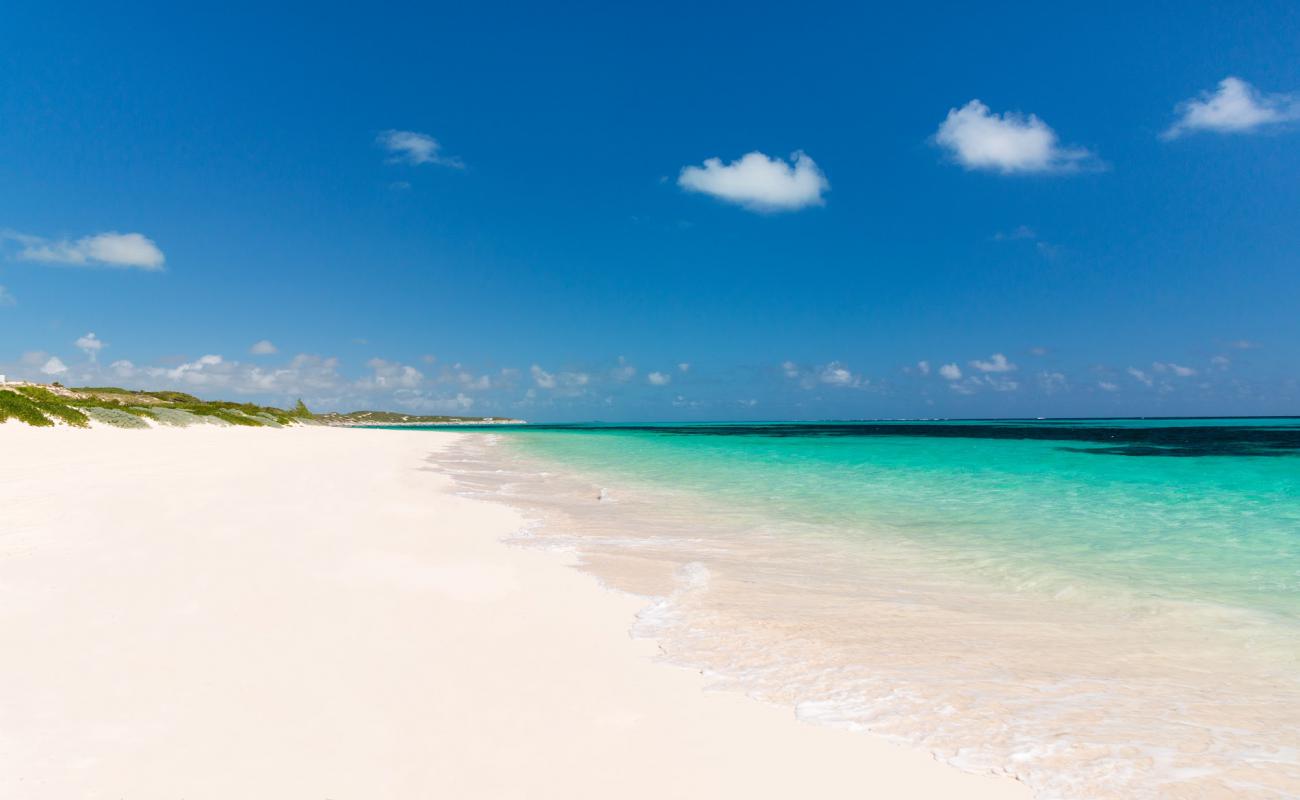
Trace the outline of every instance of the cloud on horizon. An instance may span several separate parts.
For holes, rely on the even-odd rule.
[[[1300,119],[1300,96],[1286,93],[1263,93],[1242,79],[1230,76],[1220,81],[1216,90],[1203,92],[1199,97],[1183,101],[1176,108],[1179,117],[1175,123],[1161,134],[1161,139],[1172,140],[1193,132],[1204,131],[1224,134],[1233,133],[1251,133]]]
[[[1088,166],[1100,166],[1094,154],[1083,148],[1062,146],[1055,131],[1035,115],[1009,112],[999,116],[976,98],[959,109],[951,108],[934,137],[934,141],[965,169],[991,171],[1003,174],[1028,173],[1059,173],[1076,171]]]
[[[792,154],[791,163],[753,151],[726,165],[718,158],[706,159],[702,166],[686,166],[681,171],[676,183],[685,191],[705,194],[759,213],[787,212],[824,204],[823,194],[830,189],[829,182],[811,157],[799,150]]]

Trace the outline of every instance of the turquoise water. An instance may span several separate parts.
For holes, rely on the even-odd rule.
[[[1012,774],[1046,797],[1300,797],[1300,419],[1246,420],[1127,420],[648,426],[526,426],[475,437],[445,466],[471,490],[505,500],[536,516],[531,540],[579,551],[591,571],[615,586],[656,598],[643,614],[637,633],[658,639],[670,660],[706,670],[719,685],[792,707],[810,721],[872,731],[918,745],[963,768]]]
[[[1209,601],[1276,613],[1294,621],[1300,619],[1300,420],[1115,420],[1049,423],[967,423],[895,424],[898,435],[859,435],[848,425],[827,434],[825,425],[788,426],[563,426],[510,433],[529,452],[592,472],[669,486],[685,486],[719,500],[834,526],[844,537],[899,536],[969,560],[972,568],[1024,587],[1050,568],[1058,580],[1097,581],[1160,598]],[[1025,426],[1048,429],[1046,434],[1103,427],[1130,431],[1208,429],[1209,435],[1190,444],[1210,448],[1206,454],[1134,455],[1111,452],[1112,442],[1005,438]],[[1273,454],[1261,455],[1233,434],[1240,429],[1276,431]],[[969,436],[906,435],[911,429],[961,426],[977,429]]]

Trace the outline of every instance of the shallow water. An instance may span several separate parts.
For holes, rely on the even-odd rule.
[[[807,720],[872,731],[920,746],[961,767],[1013,774],[1047,797],[1300,797],[1300,421],[1290,419],[775,425],[565,426],[494,429],[439,460],[467,489],[515,504],[536,519],[529,542],[577,550],[588,569],[612,585],[652,597],[635,631],[659,640],[669,660],[705,669],[716,683],[792,707]]]

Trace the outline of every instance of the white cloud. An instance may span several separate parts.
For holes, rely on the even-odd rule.
[[[1255,349],[1261,346],[1257,343],[1250,340],[1243,339],[1239,339],[1229,343],[1229,345],[1235,349],[1247,350],[1248,349]]]
[[[1246,133],[1300,119],[1300,96],[1282,93],[1270,94],[1260,92],[1244,80],[1230,76],[1221,80],[1216,91],[1202,93],[1199,98],[1184,101],[1177,106],[1178,120],[1160,136],[1167,140],[1177,138],[1189,132],[1206,131],[1221,133]]]
[[[91,332],[79,338],[75,341],[75,345],[78,349],[82,350],[91,361],[96,361],[99,352],[107,345],[103,341],[98,338],[95,333]]]
[[[275,354],[279,351],[274,344],[268,340],[263,339],[257,342],[250,347],[249,352],[254,355],[270,355]]]
[[[1040,357],[1048,355],[1050,351],[1047,347],[1041,346],[1034,346],[1029,349],[1029,353],[1035,356]]]
[[[614,380],[620,382],[625,382],[631,380],[636,374],[637,370],[635,366],[628,364],[624,356],[618,357],[618,366],[611,371],[611,375]]]
[[[68,368],[58,357],[50,357],[43,365],[40,370],[44,375],[55,376],[60,375],[67,372]]]
[[[953,381],[960,380],[962,376],[962,372],[956,363],[951,363],[940,366],[939,371],[940,376],[948,380]]]
[[[989,373],[1001,373],[1017,370],[1017,365],[1008,361],[1004,354],[1000,353],[994,353],[988,361],[980,360],[973,360],[969,362],[972,367],[982,372]]]
[[[1226,370],[1230,366],[1231,361],[1228,357],[1221,355],[1216,355],[1210,359],[1211,365],[1220,370]]]
[[[393,362],[380,358],[373,358],[366,364],[372,371],[372,376],[363,379],[358,383],[359,387],[367,390],[380,389],[409,389],[417,387],[424,381],[424,375],[414,367]]]
[[[647,378],[650,384],[658,386],[663,386],[669,384],[672,379],[672,375],[665,373],[656,371],[648,374]]]
[[[1115,392],[1119,391],[1119,386],[1113,382],[1105,381],[1100,381],[1097,386],[1104,391],[1109,392]]]
[[[1074,170],[1095,160],[1091,152],[1081,148],[1060,146],[1056,133],[1037,116],[1011,112],[1001,115],[993,113],[980,100],[973,100],[960,109],[951,109],[936,133],[935,142],[949,152],[957,162],[967,169],[996,171],[1004,174],[1058,172]]]
[[[1149,387],[1153,385],[1154,381],[1152,377],[1147,374],[1143,371],[1134,367],[1130,367],[1125,371],[1136,380],[1144,384]]]
[[[142,269],[148,271],[157,271],[163,268],[165,257],[154,241],[139,233],[107,232],[83,237],[76,240],[52,240],[11,231],[2,231],[0,238],[17,242],[21,247],[16,258],[30,261],[91,266],[103,266]]]
[[[781,366],[783,373],[786,377],[791,379],[799,377],[801,371],[795,362],[786,360]]]
[[[1060,372],[1051,372],[1045,371],[1038,374],[1038,382],[1041,390],[1048,394],[1052,394],[1064,390],[1068,388],[1066,376]]]
[[[677,365],[677,368],[683,373],[688,373],[691,367],[691,364],[687,362],[682,362]]]
[[[1189,377],[1197,375],[1197,370],[1192,368],[1172,363],[1154,362],[1152,366],[1155,371],[1162,373],[1169,372],[1179,377]]]
[[[533,364],[530,370],[532,376],[538,388],[551,389],[556,388],[557,382],[554,375],[544,370],[539,365]]]
[[[390,153],[389,163],[403,163],[415,165],[428,164],[436,164],[461,169],[465,167],[460,158],[443,156],[440,152],[441,147],[437,140],[427,134],[411,131],[388,130],[378,134],[376,142]]]
[[[16,298],[2,285],[0,285],[0,307],[11,306],[16,305]]]
[[[916,363],[916,368],[919,373],[924,376],[928,376],[931,371],[931,367],[929,361],[923,360]]]
[[[708,158],[702,167],[688,166],[681,169],[677,184],[686,191],[703,193],[757,212],[791,211],[825,203],[821,195],[831,188],[826,178],[812,159],[800,150],[792,155],[793,164],[754,151],[725,166],[719,158]]]
[[[859,379],[848,369],[838,362],[831,362],[818,371],[818,380],[822,383],[835,386],[853,386],[859,384]]]

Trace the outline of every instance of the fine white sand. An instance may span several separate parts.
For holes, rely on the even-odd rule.
[[[428,454],[463,434],[309,428],[281,430],[207,428],[153,431],[33,429],[9,422],[0,432],[0,798],[416,800],[426,798],[1028,798],[1025,787],[1004,778],[970,775],[875,738],[799,723],[790,712],[735,695],[704,692],[699,674],[654,662],[655,645],[626,635],[639,601],[604,589],[553,554],[511,547],[501,542],[521,521],[505,507],[452,495],[447,478],[426,469]]]

